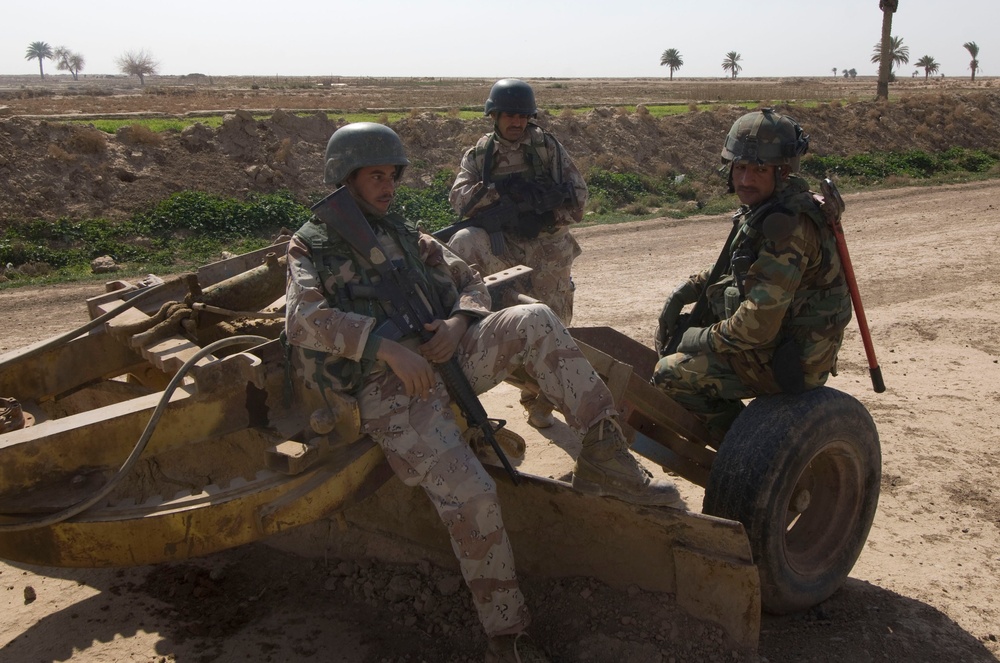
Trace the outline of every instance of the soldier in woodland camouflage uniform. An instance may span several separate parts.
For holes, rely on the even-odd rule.
[[[572,262],[582,252],[568,226],[581,221],[588,194],[585,180],[563,147],[553,136],[532,121],[537,112],[533,90],[526,82],[515,79],[504,79],[495,83],[485,104],[485,115],[493,117],[494,129],[465,153],[450,194],[451,205],[461,217],[472,217],[497,203],[504,194],[516,200],[532,186],[544,189],[564,184],[568,195],[560,206],[544,213],[526,212],[521,214],[518,229],[504,231],[505,249],[502,255],[493,255],[488,235],[483,229],[473,227],[457,231],[447,245],[484,276],[521,264],[532,268],[532,288],[527,294],[549,305],[565,325],[570,325],[573,312]],[[529,411],[529,423],[540,429],[552,425],[551,404],[526,389],[522,394],[522,402]]]
[[[793,119],[766,109],[744,115],[731,128],[721,157],[730,167],[730,186],[742,203],[733,221],[740,226],[729,247],[730,269],[717,281],[709,284],[710,268],[682,283],[667,300],[661,313],[655,341],[659,351],[675,332],[681,309],[706,294],[712,315],[705,326],[685,329],[675,353],[660,359],[651,381],[704,421],[716,441],[720,441],[743,407],[742,399],[783,392],[796,393],[823,385],[831,374],[835,374],[837,356],[851,312],[851,301],[833,233],[825,221],[821,198],[810,192],[806,181],[796,175],[801,155],[808,149],[808,137]]]
[[[518,585],[510,542],[504,528],[494,480],[465,442],[454,417],[446,388],[433,364],[456,357],[477,394],[489,390],[517,368],[529,375],[583,437],[583,447],[574,470],[573,485],[582,491],[648,504],[680,505],[676,488],[667,481],[653,481],[630,453],[617,419],[611,394],[553,312],[543,304],[518,306],[490,313],[490,297],[478,273],[431,236],[418,233],[414,225],[387,210],[392,201],[398,177],[408,162],[397,134],[383,124],[357,123],[344,126],[331,135],[326,154],[326,183],[347,186],[392,262],[404,265],[450,316],[425,326],[435,334],[427,343],[411,336],[395,341],[379,336],[380,325],[388,316],[381,300],[354,296],[364,290],[347,286],[377,285],[379,277],[373,266],[323,223],[314,219],[300,227],[289,244],[286,332],[297,374],[309,388],[350,393],[357,398],[363,431],[380,445],[396,475],[409,486],[422,486],[444,523],[489,641],[487,661],[547,661],[524,634],[530,618]]]

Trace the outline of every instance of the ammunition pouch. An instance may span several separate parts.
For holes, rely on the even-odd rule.
[[[726,287],[723,294],[725,310],[725,318],[732,317],[741,304],[743,298],[738,287],[734,285],[731,285]]]

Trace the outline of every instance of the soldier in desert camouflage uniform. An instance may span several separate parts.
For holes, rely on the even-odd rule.
[[[335,131],[326,148],[325,182],[347,186],[391,260],[406,267],[451,315],[425,326],[435,334],[427,343],[413,336],[394,341],[377,334],[388,315],[381,300],[350,295],[361,289],[346,286],[378,284],[377,271],[336,234],[315,218],[298,230],[289,244],[286,331],[298,376],[311,388],[351,393],[357,398],[363,431],[380,445],[396,475],[409,486],[422,486],[446,526],[489,642],[487,661],[545,661],[544,655],[523,636],[530,618],[517,582],[511,545],[504,529],[494,480],[465,442],[452,412],[451,400],[434,365],[455,355],[477,394],[492,388],[516,368],[531,376],[583,439],[572,482],[580,491],[649,504],[680,505],[676,488],[667,481],[653,480],[629,452],[617,419],[611,394],[553,312],[543,304],[518,306],[490,313],[490,297],[478,273],[431,236],[418,233],[414,225],[389,210],[400,173],[408,162],[398,135],[385,125],[355,122]]]
[[[495,83],[485,104],[485,115],[493,118],[494,128],[465,153],[450,194],[450,204],[461,217],[472,217],[497,203],[504,194],[518,200],[529,193],[532,186],[544,189],[565,184],[566,196],[562,204],[545,213],[522,212],[518,227],[504,232],[505,249],[502,255],[494,255],[486,231],[473,227],[458,231],[448,242],[449,247],[485,276],[522,264],[533,269],[529,295],[549,305],[565,325],[571,325],[573,310],[572,262],[582,252],[568,226],[581,220],[588,193],[584,179],[564,148],[555,137],[532,121],[537,112],[533,90],[526,82],[515,79],[504,79]],[[529,414],[529,423],[540,429],[552,425],[551,404],[530,390],[524,390],[521,399]]]
[[[652,382],[705,421],[710,433],[719,442],[743,407],[742,399],[783,392],[796,393],[823,385],[831,374],[835,374],[837,356],[851,313],[851,302],[834,235],[823,216],[822,199],[809,191],[806,181],[796,175],[801,157],[808,148],[808,137],[793,119],[765,109],[742,116],[730,130],[721,157],[729,165],[730,186],[742,203],[733,221],[740,226],[729,247],[730,269],[716,283],[708,283],[710,268],[682,283],[667,300],[660,316],[655,342],[659,351],[675,332],[681,309],[706,293],[711,313],[704,326],[685,329],[675,353],[659,359]]]

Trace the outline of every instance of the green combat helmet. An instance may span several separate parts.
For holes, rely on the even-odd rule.
[[[409,164],[401,139],[390,127],[381,124],[369,122],[358,122],[348,124],[336,130],[329,139],[325,155],[325,184],[341,185],[353,171],[366,166],[387,165],[397,165],[397,175],[401,175],[403,168]]]
[[[499,113],[504,112],[534,116],[538,113],[532,88],[524,81],[517,79],[503,79],[496,82],[491,89],[490,94],[485,103],[484,115],[488,116],[495,112]]]
[[[800,157],[808,151],[809,138],[795,120],[787,116],[780,115],[769,107],[743,115],[734,123],[727,136],[721,155],[723,163],[732,164],[743,160],[760,165],[788,165],[793,173],[799,170]]]

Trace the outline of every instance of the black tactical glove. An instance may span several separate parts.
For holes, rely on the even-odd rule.
[[[536,212],[544,212],[553,210],[561,206],[567,199],[567,194],[564,186],[555,185],[549,186],[534,181],[532,182],[526,182],[523,194],[525,199]]]
[[[552,227],[555,223],[553,212],[549,211],[540,213],[536,212],[522,212],[518,214],[517,225],[513,228],[513,232],[520,237],[527,239],[535,239],[543,229]]]
[[[654,346],[659,354],[675,332],[681,311],[685,305],[695,302],[698,296],[695,285],[690,282],[686,282],[680,286],[667,298],[658,320],[658,326],[654,338]]]

